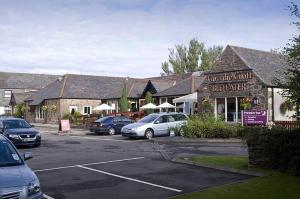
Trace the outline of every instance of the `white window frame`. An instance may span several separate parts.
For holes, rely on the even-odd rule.
[[[4,97],[7,98],[11,98],[12,92],[12,90],[4,90]]]
[[[45,118],[45,111],[41,109],[43,108],[39,106],[37,108],[36,106],[35,113],[35,119],[41,120]]]
[[[225,105],[225,115],[224,122],[228,122],[227,119],[227,98],[235,98],[235,120],[232,122],[230,120],[230,123],[234,123],[238,123],[238,98],[240,98],[243,96],[237,96],[233,97],[216,97],[215,100],[214,105],[215,103],[214,110],[214,114],[216,119],[218,117],[217,112],[217,99],[220,98],[224,99],[225,103],[224,101]]]
[[[76,113],[77,110],[78,112],[78,106],[72,105],[70,105],[69,108],[69,113],[73,112],[72,111],[72,109],[74,109]]]
[[[83,115],[88,115],[92,114],[92,106],[83,106]],[[91,113],[85,113],[85,108],[89,108],[91,110],[89,112]]]

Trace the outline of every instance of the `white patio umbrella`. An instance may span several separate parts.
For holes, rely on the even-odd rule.
[[[93,109],[94,110],[102,111],[107,110],[113,110],[115,109],[110,106],[106,104],[102,104],[98,106]]]
[[[161,103],[158,107],[157,105],[157,108],[175,108],[175,106],[167,102],[166,102],[162,104]]]
[[[141,107],[141,109],[156,109],[157,107],[157,106],[151,103],[149,103]]]

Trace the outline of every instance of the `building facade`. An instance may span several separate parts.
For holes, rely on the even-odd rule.
[[[281,89],[276,87],[274,83],[275,78],[280,76],[287,67],[287,64],[281,55],[268,52],[245,48],[232,46],[227,46],[217,62],[216,61],[211,71],[208,71],[204,73],[205,80],[198,90],[198,103],[201,114],[202,113],[206,112],[204,104],[208,102],[213,108],[213,113],[215,117],[228,122],[241,122],[241,111],[247,109],[263,109],[268,111],[268,120],[292,120],[293,111],[288,110],[284,113],[279,111],[280,103],[284,103],[286,100],[280,94]]]
[[[15,104],[11,105],[11,100],[12,96],[16,96],[14,98],[14,103],[21,102],[23,102],[24,98],[24,96],[26,96],[45,87],[47,85],[52,82],[56,79],[58,78],[58,76],[52,75],[34,74],[20,73],[16,73],[0,72],[0,115],[8,115],[12,114],[13,109],[13,105],[17,105]]]

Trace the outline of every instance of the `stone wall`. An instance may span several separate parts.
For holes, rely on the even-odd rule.
[[[101,104],[101,100],[87,99],[60,99],[59,105],[60,104],[59,112],[61,117],[66,113],[70,113],[70,111],[69,107],[71,106],[75,106],[77,107],[77,111],[81,113],[82,115],[84,112],[83,107],[86,106],[91,106],[92,114],[93,112],[93,110],[92,109]]]
[[[52,99],[54,100],[45,100],[45,104],[48,108],[46,112],[45,110],[45,114],[44,123],[57,124],[58,124],[59,118],[60,109],[59,102],[61,100],[57,99]]]

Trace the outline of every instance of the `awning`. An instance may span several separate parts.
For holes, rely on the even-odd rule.
[[[194,92],[194,93],[187,95],[177,98],[176,97],[173,101],[173,103],[178,103],[191,102],[189,103],[197,102],[197,92]]]
[[[114,110],[114,108],[106,104],[102,104],[98,106],[93,109],[94,110],[102,111],[105,110]]]

